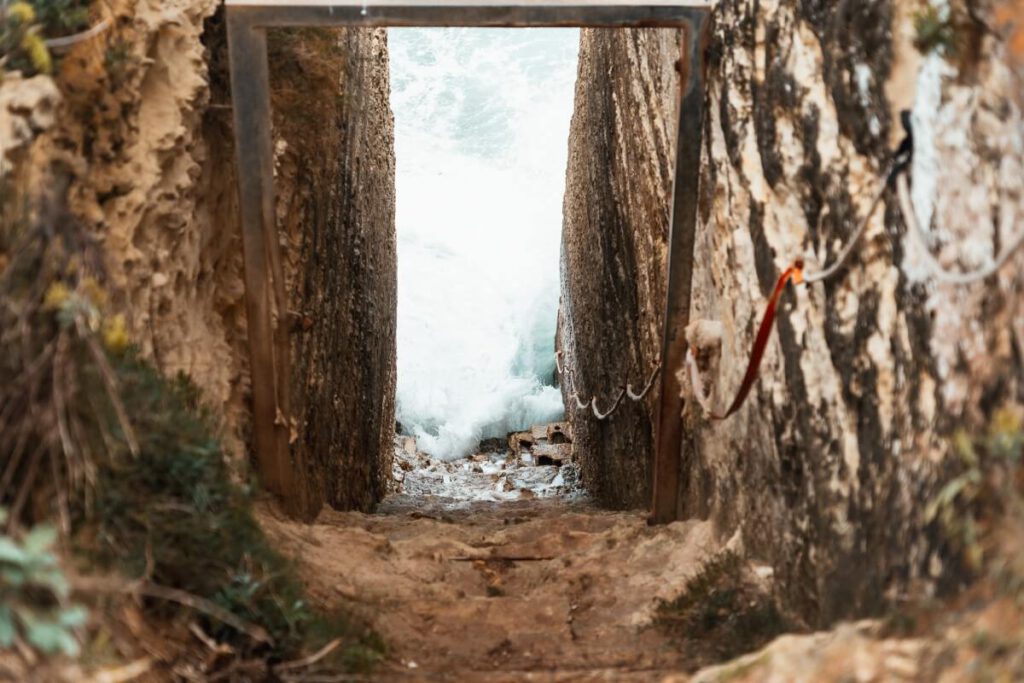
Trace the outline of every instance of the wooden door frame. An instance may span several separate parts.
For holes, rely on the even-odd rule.
[[[286,294],[276,219],[270,86],[266,29],[280,27],[594,27],[617,28],[661,27],[683,29],[677,69],[680,77],[674,185],[669,230],[667,283],[653,474],[651,522],[666,523],[677,518],[683,439],[681,387],[675,369],[683,367],[686,352],[685,329],[689,321],[701,149],[704,120],[705,58],[713,0],[517,0],[226,0],[226,5],[244,263],[253,408],[253,444],[261,483],[292,509],[301,508],[296,472],[304,472],[305,463],[291,461],[290,344]]]

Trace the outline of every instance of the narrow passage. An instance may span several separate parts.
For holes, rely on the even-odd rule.
[[[641,512],[608,512],[590,505],[580,485],[567,423],[556,422],[565,412],[556,381],[554,353],[564,181],[579,39],[576,30],[401,29],[389,31],[397,167],[398,297],[398,420],[391,494],[370,514],[324,511],[312,527],[269,518],[264,523],[284,553],[297,558],[312,601],[364,617],[389,645],[389,659],[376,672],[376,681],[571,680],[649,681],[687,668],[682,648],[651,624],[660,599],[674,599],[713,551],[710,526],[693,520],[652,529]]]

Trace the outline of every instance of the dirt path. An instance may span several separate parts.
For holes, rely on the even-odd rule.
[[[329,606],[344,606],[368,618],[389,644],[391,659],[375,680],[474,681],[659,680],[661,674],[683,668],[680,651],[649,625],[657,599],[674,597],[713,547],[707,524],[685,521],[664,527],[649,528],[640,512],[606,512],[558,494],[533,467],[512,473],[537,480],[537,486],[497,492],[519,500],[480,500],[476,486],[491,487],[508,473],[494,473],[495,456],[449,465],[432,464],[433,472],[413,471],[405,486],[420,493],[393,496],[373,515],[325,511],[311,527],[264,516],[265,526],[286,552],[297,558],[313,599]],[[431,478],[447,495],[431,494]]]

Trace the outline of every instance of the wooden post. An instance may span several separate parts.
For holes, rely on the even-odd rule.
[[[678,516],[681,466],[683,454],[683,435],[682,412],[684,405],[677,373],[684,365],[686,349],[685,329],[689,322],[702,141],[704,118],[704,91],[706,45],[710,22],[707,14],[695,18],[683,31],[680,59],[678,65],[680,78],[679,116],[674,185],[668,248],[668,282],[664,321],[661,382],[653,471],[651,523],[660,524],[676,520]]]
[[[253,444],[261,484],[280,499],[289,513],[300,517],[311,514],[302,468],[293,466],[289,445],[290,427],[289,385],[290,381],[290,345],[283,319],[286,304],[275,213],[269,72],[265,29],[253,25],[243,10],[229,8],[227,14],[234,121],[246,292],[246,306],[250,354]]]

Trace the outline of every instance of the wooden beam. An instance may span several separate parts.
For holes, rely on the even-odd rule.
[[[677,520],[679,513],[679,497],[684,441],[682,415],[684,403],[677,373],[684,365],[687,348],[685,329],[689,323],[702,141],[704,121],[705,58],[709,28],[708,16],[703,15],[684,31],[679,64],[680,89],[674,187],[668,250],[668,282],[664,321],[661,382],[653,470],[651,523],[661,524]]]
[[[255,28],[228,12],[228,32],[235,139],[241,220],[252,399],[252,435],[260,483],[280,499],[289,514],[306,518],[314,512],[306,494],[304,468],[293,466],[289,445],[290,435],[288,392],[290,388],[290,345],[284,324],[281,297],[284,287],[275,218],[270,92],[265,30]]]
[[[698,14],[708,14],[713,4],[712,0],[694,0],[687,2],[668,0],[652,0],[636,3],[625,0],[441,0],[428,2],[416,0],[296,0],[226,0],[229,11],[247,14],[252,25],[268,27],[331,26],[368,26],[558,27],[681,27]]]
[[[294,8],[306,6],[347,8],[348,7],[365,8],[369,11],[381,8],[392,8],[396,7],[413,8],[433,7],[442,8],[481,8],[504,7],[542,8],[556,11],[567,8],[590,7],[619,7],[625,13],[640,11],[645,7],[663,7],[710,10],[715,4],[714,0],[690,0],[683,2],[676,0],[644,0],[640,2],[628,0],[365,0],[225,0],[226,7],[277,7]]]

